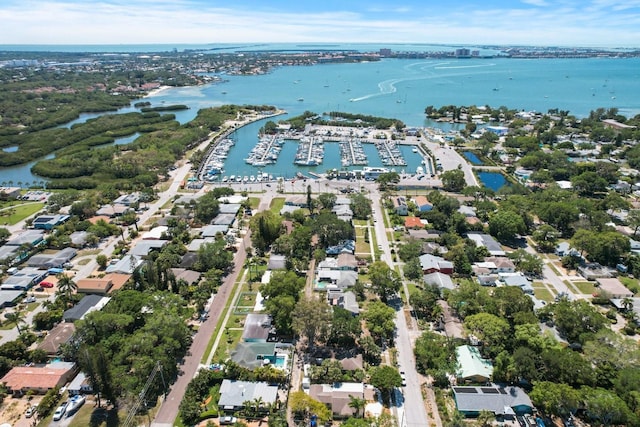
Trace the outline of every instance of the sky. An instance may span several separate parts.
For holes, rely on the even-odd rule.
[[[0,0],[0,44],[137,44],[280,43],[407,43],[480,45],[485,44],[545,46],[640,47],[640,0],[470,0],[466,1],[404,0],[381,1],[377,0],[229,0],[225,2],[209,0]]]

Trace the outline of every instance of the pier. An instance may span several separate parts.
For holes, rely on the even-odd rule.
[[[363,165],[368,165],[368,160],[366,155],[363,150],[362,143],[358,140],[350,138],[340,142],[340,148],[341,162],[342,166]]]
[[[392,141],[382,140],[384,141],[376,141],[375,144],[377,150],[378,150],[380,157],[382,161],[385,166],[407,166],[406,160],[405,160],[396,143]]]
[[[316,166],[322,164],[324,157],[324,147],[323,140],[318,138],[319,139],[313,138],[301,138],[294,163],[297,165],[310,166]]]
[[[249,154],[245,161],[253,166],[264,166],[270,164],[274,164],[277,160],[284,142],[277,134],[270,137],[266,136],[261,137],[259,142],[254,147]]]

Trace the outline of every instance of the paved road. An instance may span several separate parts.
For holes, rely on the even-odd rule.
[[[208,319],[202,324],[193,338],[193,342],[181,368],[183,372],[174,384],[151,425],[153,427],[171,427],[178,414],[179,405],[182,400],[188,384],[197,372],[209,341],[215,332],[217,323],[222,313],[236,281],[246,259],[246,252],[241,249],[234,256],[234,269],[225,279],[210,307]],[[244,245],[250,245],[250,231],[244,237]]]
[[[397,333],[395,343],[399,365],[406,375],[407,386],[396,392],[396,404],[395,411],[399,427],[421,427],[429,425],[429,419],[426,412],[422,396],[420,380],[421,376],[416,371],[413,353],[413,344],[402,306],[396,313],[395,321]],[[389,242],[384,225],[383,216],[383,209],[380,203],[380,195],[377,190],[372,190],[371,197],[376,220],[375,224],[376,240],[382,248],[382,254],[381,259],[386,262],[389,266],[393,266]]]

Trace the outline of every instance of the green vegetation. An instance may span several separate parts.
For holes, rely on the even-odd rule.
[[[19,205],[15,205],[8,209],[0,211],[0,224],[7,225],[13,225],[38,212],[44,207],[44,203],[38,202],[30,202]]]

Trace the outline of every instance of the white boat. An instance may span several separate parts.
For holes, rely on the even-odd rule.
[[[231,175],[229,179],[230,182],[234,182],[236,178],[235,175]]]
[[[418,150],[415,146],[412,150],[413,153],[417,153],[418,151]]]
[[[256,179],[254,175],[251,175],[249,179],[251,182],[255,182]]]
[[[242,179],[243,182],[245,183],[249,181],[249,177],[248,176],[244,176]]]
[[[228,181],[228,177],[226,176],[225,176],[222,178],[222,182],[226,183]]]
[[[86,401],[86,397],[82,395],[78,395],[74,396],[69,399],[69,403],[65,412],[66,416],[69,417],[73,415],[85,402]]]

